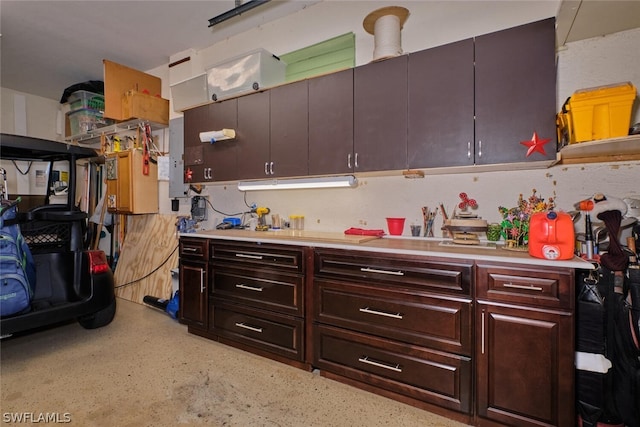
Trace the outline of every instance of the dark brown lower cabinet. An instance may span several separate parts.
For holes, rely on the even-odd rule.
[[[188,325],[190,331],[194,328],[200,330],[206,330],[208,314],[207,315],[208,303],[207,293],[208,285],[208,242],[204,239],[190,239],[182,238],[180,241],[180,257],[179,272],[180,276],[179,283],[180,290],[179,315],[180,322]]]
[[[477,400],[478,416],[508,425],[521,426],[574,426],[573,409],[574,402],[572,387],[574,370],[568,347],[572,347],[572,328],[573,318],[569,313],[540,311],[523,308],[479,303],[477,307],[477,321],[480,333],[476,358],[477,374]]]
[[[538,426],[575,426],[574,405],[574,270],[526,266],[512,266],[496,264],[478,263],[476,289],[477,293],[476,316],[476,387],[477,415],[480,426],[487,419],[504,425],[529,427]]]
[[[381,391],[393,393],[393,397],[410,399],[411,403],[422,402],[471,416],[472,412],[472,301],[470,295],[473,266],[471,261],[449,260],[385,254],[381,256],[362,252],[316,249],[314,262],[313,311],[313,364],[323,372]]]
[[[314,363],[321,371],[326,370],[345,377],[418,400],[428,402],[446,408],[468,413],[471,409],[471,358],[365,334],[358,333],[340,328],[316,324],[314,328],[314,345],[316,349]]]
[[[305,281],[304,249],[295,246],[263,244],[250,242],[212,241],[210,247],[210,278],[208,335],[218,341],[302,368],[310,368],[305,359],[305,347],[304,287]]]
[[[565,427],[575,426],[574,367],[575,269],[519,263],[410,255],[229,240],[180,238],[181,322],[188,324],[190,332],[304,369],[319,369],[321,375],[476,426]]]

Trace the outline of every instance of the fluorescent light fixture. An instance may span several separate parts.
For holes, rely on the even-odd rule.
[[[357,179],[353,176],[341,176],[337,177],[326,177],[310,178],[288,179],[279,179],[238,182],[238,191],[244,191],[273,190],[290,189],[334,188],[353,188],[357,186]]]

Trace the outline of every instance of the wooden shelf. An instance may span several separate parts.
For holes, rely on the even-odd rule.
[[[573,144],[562,148],[558,153],[558,160],[560,164],[595,163],[600,162],[621,161],[640,160],[640,135],[631,135],[628,136]]]

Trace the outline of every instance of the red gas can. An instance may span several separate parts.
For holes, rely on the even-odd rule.
[[[563,260],[570,259],[574,256],[575,242],[575,233],[572,219],[569,214],[561,212],[540,212],[532,215],[530,220],[529,235],[529,254],[534,257],[553,260]]]

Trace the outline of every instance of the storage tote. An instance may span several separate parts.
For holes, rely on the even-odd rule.
[[[567,112],[569,116],[571,133],[569,143],[574,143],[627,136],[631,125],[631,114],[633,103],[636,97],[636,88],[632,83],[626,82],[579,90],[572,95],[567,106]]]
[[[284,83],[285,79],[286,64],[277,57],[263,49],[258,49],[247,54],[231,59],[207,69],[207,78],[208,90],[212,100],[216,101]]]

